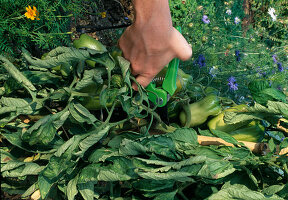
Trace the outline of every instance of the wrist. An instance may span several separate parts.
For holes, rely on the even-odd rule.
[[[167,29],[172,28],[172,22],[171,18],[169,5],[168,0],[132,0],[133,4],[135,13],[134,25],[141,28],[144,27],[149,27],[157,30],[154,31],[159,31]]]

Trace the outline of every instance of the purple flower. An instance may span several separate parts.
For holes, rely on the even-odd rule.
[[[265,77],[267,76],[267,73],[265,72],[259,72],[259,75]]]
[[[229,89],[234,91],[238,90],[238,83],[237,85],[235,77],[231,76],[228,80],[228,83]]]
[[[203,15],[202,21],[206,24],[209,24],[210,22],[210,20],[209,20],[207,15]]]
[[[204,55],[200,54],[197,60],[197,64],[198,64],[200,68],[206,66],[205,59]]]
[[[277,58],[276,60],[277,56],[278,55],[273,54],[275,55],[272,55],[273,61],[276,65],[277,62]]]
[[[282,71],[283,73],[284,69],[282,65],[283,64],[279,62],[277,63],[278,69],[281,73]]]

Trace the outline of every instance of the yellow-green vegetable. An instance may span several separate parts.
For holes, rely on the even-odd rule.
[[[240,141],[257,142],[258,142],[262,139],[264,135],[265,127],[260,124],[260,121],[258,121],[254,120],[247,125],[231,132],[229,134],[237,140]]]
[[[240,104],[240,105],[235,106],[227,109],[222,112],[218,115],[210,120],[207,125],[211,131],[214,130],[218,130],[229,133],[230,132],[235,130],[241,127],[242,126],[249,124],[249,121],[242,122],[235,124],[227,124],[224,122],[224,118],[225,112],[229,111],[234,112],[243,112],[247,111],[248,106],[244,104]]]
[[[217,115],[222,111],[221,107],[219,97],[215,95],[208,95],[201,100],[197,102],[193,103],[188,106],[184,106],[179,116],[180,121],[182,126],[191,127],[199,126],[205,122],[209,116],[213,116]]]
[[[266,128],[259,123],[261,122],[257,120],[249,121],[245,121],[234,124],[227,124],[224,122],[224,118],[225,112],[244,112],[248,111],[248,106],[244,104],[242,104],[227,109],[222,112],[217,116],[211,119],[207,124],[209,128],[212,133],[216,130],[221,131],[228,133],[232,136],[237,140],[241,141],[258,142],[263,136],[265,129]]]

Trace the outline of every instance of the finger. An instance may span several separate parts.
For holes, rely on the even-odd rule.
[[[192,57],[192,49],[191,47],[186,40],[182,35],[182,34],[175,29],[175,34],[172,40],[172,46],[174,49],[176,56],[177,57],[183,61],[185,61]]]
[[[155,77],[149,77],[141,75],[139,75],[136,77],[136,81],[145,88],[146,88],[153,79]]]

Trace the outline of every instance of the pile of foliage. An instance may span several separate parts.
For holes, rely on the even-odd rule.
[[[1,80],[3,84],[0,102],[1,127],[1,171],[2,180],[1,189],[11,195],[19,193],[23,199],[40,194],[42,199],[94,199],[234,199],[287,199],[288,190],[287,183],[288,174],[287,165],[288,160],[286,155],[273,155],[288,146],[287,132],[275,129],[271,136],[266,136],[264,140],[268,141],[270,151],[263,155],[254,153],[227,133],[220,131],[209,132],[205,123],[194,128],[180,127],[176,121],[169,126],[163,122],[148,99],[146,91],[139,86],[139,92],[134,92],[130,83],[136,80],[129,72],[130,63],[114,51],[109,53],[97,40],[94,49],[87,48],[57,47],[40,58],[32,57],[27,50],[23,49],[23,60],[13,64],[5,56],[0,56],[1,72],[5,77]],[[226,121],[233,120],[232,124],[257,119],[267,123],[266,127],[275,128],[275,124],[269,119],[282,118],[288,120],[288,110],[287,97],[264,83],[255,82],[250,87],[257,103],[244,113],[230,112]],[[199,134],[216,138],[214,134],[235,146],[234,147],[222,145],[201,146],[198,142]],[[193,103],[187,92],[187,88],[192,87],[194,83],[190,81],[176,96],[172,98],[170,104],[177,102]],[[208,96],[207,90],[198,92],[199,99]],[[276,139],[281,133],[284,138]],[[287,120],[281,125],[287,127]]]

